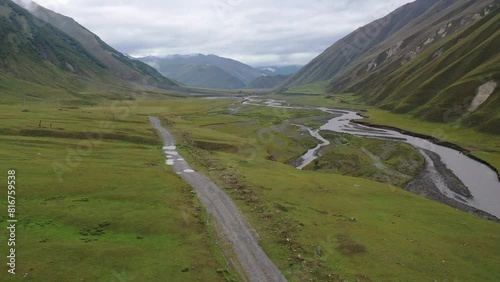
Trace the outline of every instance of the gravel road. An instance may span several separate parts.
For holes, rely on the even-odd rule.
[[[225,237],[231,244],[234,252],[243,268],[243,275],[251,281],[287,281],[279,270],[263,251],[256,239],[250,230],[246,222],[229,196],[207,177],[194,171],[184,159],[177,152],[175,146],[175,139],[166,129],[162,127],[159,119],[153,117],[149,117],[151,123],[159,132],[163,140],[164,144],[163,150],[167,158],[166,164],[173,166],[174,171],[178,174],[195,189],[200,200],[207,210],[213,217]]]

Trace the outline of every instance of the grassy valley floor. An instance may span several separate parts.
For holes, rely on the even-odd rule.
[[[204,210],[188,185],[167,167],[161,149],[161,143],[146,116],[138,115],[136,105],[129,101],[90,107],[63,107],[59,110],[57,104],[31,103],[26,107],[22,105],[0,105],[0,148],[1,170],[7,180],[7,170],[16,169],[17,199],[16,277],[7,273],[7,266],[2,267],[1,281],[19,281],[27,279],[36,281],[226,281],[235,277],[226,270],[227,264],[216,244],[214,232],[206,226]],[[5,188],[0,219],[2,226],[0,237],[3,243],[7,237],[7,188]],[[6,262],[7,243],[2,246],[3,261]]]
[[[363,122],[379,125],[396,127],[408,131],[433,137],[443,142],[450,142],[470,151],[471,154],[487,162],[500,171],[500,138],[496,135],[478,131],[474,129],[466,127],[458,123],[436,123],[423,121],[406,114],[395,114],[388,111],[364,105],[356,96],[348,94],[339,94],[333,95],[322,92],[320,86],[315,86],[310,89],[316,89],[317,94],[312,94],[305,91],[302,88],[292,89],[288,91],[296,91],[291,94],[284,94],[270,96],[276,99],[281,99],[295,105],[302,105],[356,110],[363,111],[366,117]],[[301,90],[305,93],[294,93]]]
[[[18,227],[18,277],[6,281],[16,281],[27,272],[32,279],[47,281],[75,280],[82,281],[161,281],[166,276],[171,281],[223,281],[237,278],[234,272],[225,270],[227,264],[210,228],[206,226],[206,215],[190,188],[164,164],[160,141],[147,120],[147,114],[162,117],[163,124],[177,136],[180,151],[196,169],[208,175],[225,189],[248,219],[265,251],[290,281],[434,281],[498,281],[500,277],[497,267],[500,256],[500,225],[423,198],[386,183],[322,171],[300,171],[286,164],[316,145],[317,141],[296,124],[317,125],[328,117],[320,111],[291,110],[241,105],[238,101],[164,98],[152,100],[106,102],[92,107],[67,107],[60,111],[52,105],[29,106],[29,112],[23,112],[24,106],[0,105],[2,123],[0,135],[2,166],[2,170],[17,169]],[[369,142],[362,145],[375,154]],[[0,235],[3,239],[9,234],[4,230]],[[393,165],[390,157],[385,165]],[[85,130],[95,134],[82,135]],[[5,213],[1,221],[6,225]]]
[[[500,225],[423,198],[392,185],[366,179],[315,171],[300,171],[286,164],[290,160],[299,156],[312,146],[298,126],[292,125],[308,116],[313,119],[325,119],[321,112],[311,112],[266,108],[254,106],[242,106],[235,102],[206,102],[206,111],[178,109],[184,103],[172,101],[168,111],[163,116],[165,125],[177,135],[181,152],[199,170],[204,172],[226,189],[248,218],[264,249],[290,281],[357,281],[448,281],[453,280],[476,281],[495,281],[500,278],[496,263],[500,256]]]

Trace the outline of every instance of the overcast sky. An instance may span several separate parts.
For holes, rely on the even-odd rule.
[[[361,26],[386,15],[411,0],[226,0],[47,0],[37,0],[38,4],[57,12],[73,18],[119,51],[135,56],[203,53],[214,54],[235,59],[254,66],[306,64],[336,41]]]

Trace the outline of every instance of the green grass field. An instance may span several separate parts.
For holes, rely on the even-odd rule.
[[[22,112],[24,106],[0,105],[1,118],[0,147],[1,170],[7,180],[7,169],[17,169],[17,231],[16,254],[17,260],[16,277],[9,276],[5,265],[0,281],[19,281],[28,272],[27,278],[36,281],[167,281],[225,281],[235,275],[223,271],[227,266],[216,243],[214,232],[206,228],[204,210],[193,194],[192,189],[166,166],[161,150],[161,142],[151,127],[146,116],[137,114],[135,107],[122,103],[114,108],[108,104],[102,106],[57,110],[54,105],[30,104],[30,112]],[[1,224],[7,227],[6,189],[2,202]],[[2,228],[0,238],[8,238],[6,228]],[[87,137],[81,135],[86,131],[93,132]],[[4,244],[2,254],[8,249]],[[112,113],[115,109],[115,120]]]
[[[9,105],[0,105],[2,124],[0,131],[2,170],[17,169],[18,226],[17,239],[18,276],[6,281],[18,281],[26,272],[33,281],[164,281],[165,276],[171,281],[225,281],[238,278],[228,266],[211,228],[206,226],[204,211],[188,186],[164,164],[160,141],[147,120],[147,115],[161,116],[165,125],[177,136],[180,151],[198,170],[205,173],[221,185],[235,201],[254,229],[264,249],[290,281],[316,280],[383,281],[498,281],[497,262],[500,255],[499,225],[409,193],[395,186],[371,180],[321,171],[299,171],[286,163],[302,154],[317,143],[294,123],[317,124],[326,117],[323,112],[280,109],[241,105],[235,101],[175,98],[166,96],[161,99],[108,101],[92,106],[65,105],[61,111],[52,104],[31,104],[27,113],[21,99]],[[352,105],[354,100],[347,96],[344,100],[329,97],[323,105]],[[377,145],[365,140],[359,143],[377,155]],[[385,165],[396,165],[395,159],[388,158]],[[4,238],[8,235],[4,228],[0,235]],[[7,219],[5,212],[1,218],[4,225]],[[321,100],[307,101],[312,105]]]
[[[310,164],[304,169],[313,170],[365,178],[398,186],[403,187],[420,173],[424,165],[424,160],[421,154],[416,149],[409,145],[400,142],[385,140],[364,138],[346,134],[342,134],[326,131],[321,131],[321,135],[325,138],[329,140],[331,144],[325,147],[320,152],[321,156]]]
[[[300,171],[282,162],[304,153],[307,148],[292,127],[277,134],[262,135],[262,129],[275,127],[279,122],[293,123],[296,118],[303,118],[303,111],[279,111],[275,109],[250,106],[241,107],[238,112],[227,111],[237,106],[228,102],[220,101],[218,106],[215,102],[206,102],[207,110],[202,113],[195,102],[196,110],[180,109],[181,114],[177,114],[177,106],[164,115],[164,122],[177,136],[181,145],[181,151],[196,168],[204,172],[226,189],[249,220],[256,232],[264,249],[290,281],[316,280],[323,281],[345,279],[349,281],[467,281],[495,281],[500,279],[496,262],[500,256],[499,225],[423,198],[391,185],[365,179],[314,171]],[[277,143],[288,149],[275,154],[282,157],[269,159],[269,150]],[[216,146],[200,146],[197,141],[232,145],[234,150],[221,150]]]

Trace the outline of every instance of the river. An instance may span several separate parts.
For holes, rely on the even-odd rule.
[[[462,202],[469,206],[479,209],[500,218],[500,182],[496,173],[488,166],[465,155],[460,151],[439,145],[425,139],[404,134],[393,130],[379,129],[354,123],[351,121],[363,119],[358,113],[353,111],[322,108],[300,107],[284,106],[285,101],[265,100],[250,98],[245,99],[244,104],[273,107],[289,109],[301,109],[320,110],[331,114],[335,116],[317,130],[313,130],[307,127],[301,126],[308,130],[312,136],[316,137],[321,143],[302,156],[302,163],[296,167],[302,169],[319,157],[318,154],[322,147],[329,145],[329,141],[324,138],[319,134],[320,130],[326,130],[339,133],[343,133],[371,138],[379,138],[397,140],[411,145],[419,150],[426,160],[427,170],[437,174],[432,179],[442,194],[449,198],[453,198]],[[439,156],[443,164],[457,176],[460,181],[467,187],[472,195],[472,197],[468,198],[453,192],[441,179],[437,172],[431,159],[425,152],[425,150],[433,152]]]

